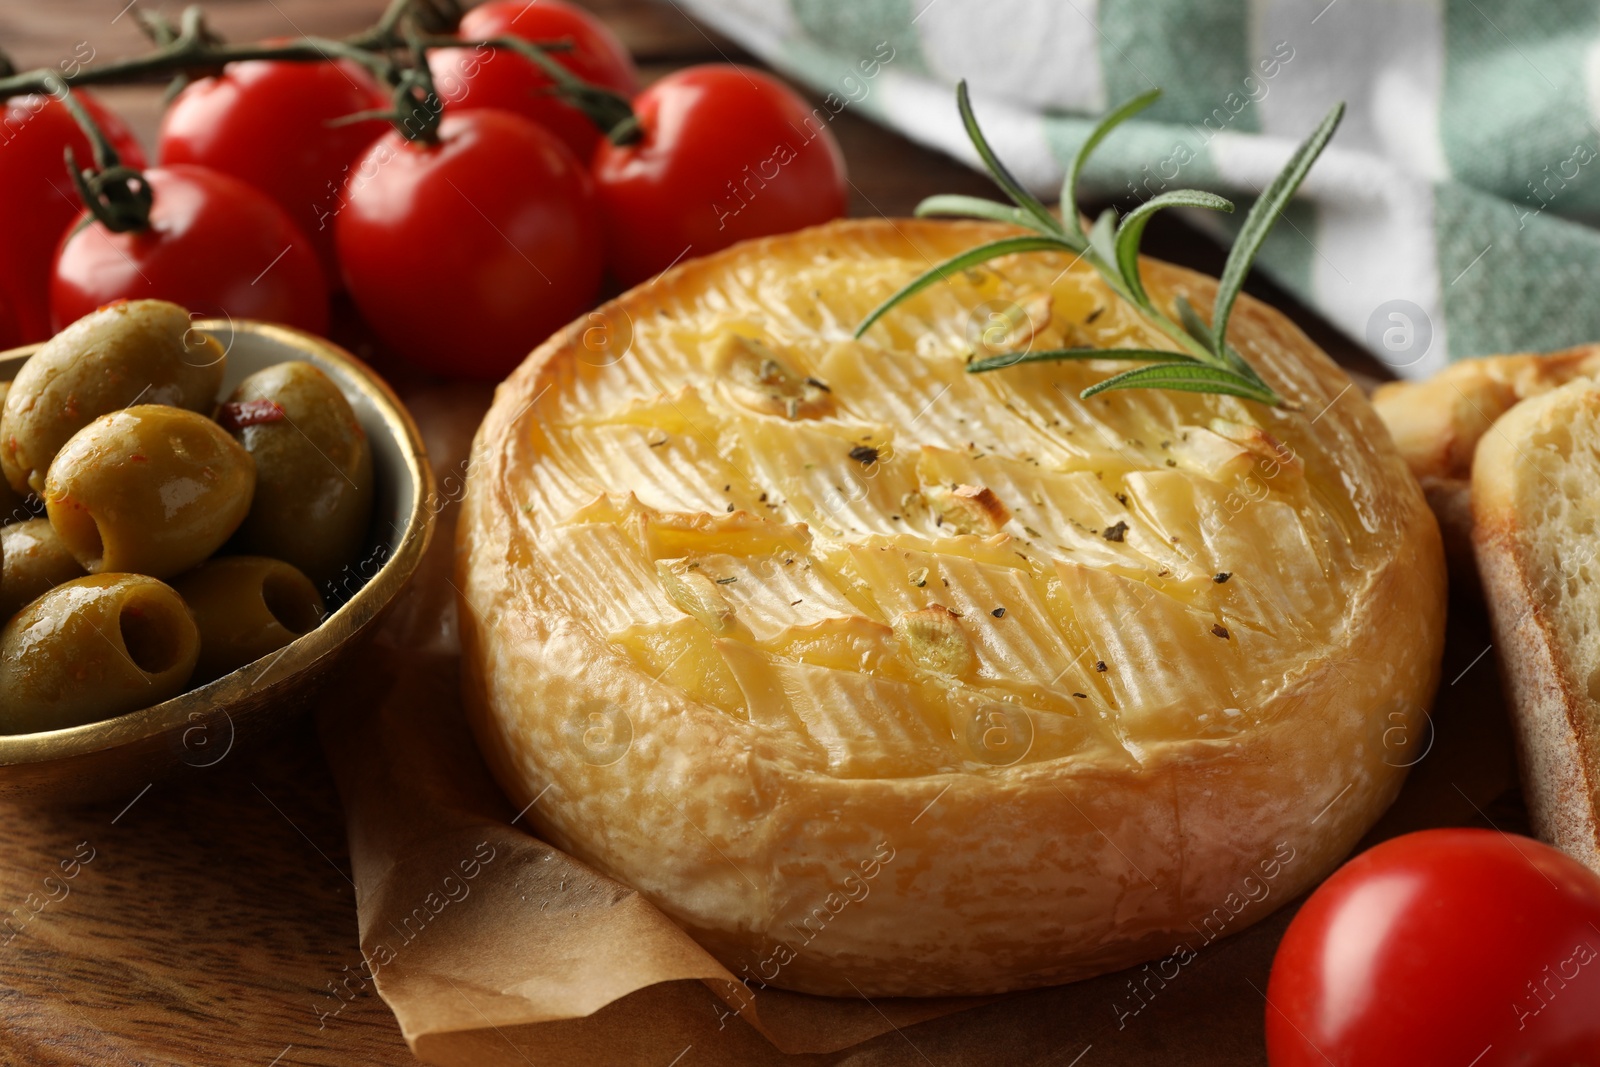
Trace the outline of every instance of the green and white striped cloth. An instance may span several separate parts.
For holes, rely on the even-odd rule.
[[[1166,188],[1202,187],[1244,203],[1264,186],[1336,100],[1348,102],[1345,121],[1260,255],[1259,266],[1404,376],[1423,377],[1453,359],[1504,351],[1543,350],[1600,339],[1600,70],[1600,2],[1581,0],[679,0],[691,12],[827,97],[825,112],[851,108],[978,167],[957,117],[953,86],[965,77],[988,138],[1026,186],[1054,201],[1068,160],[1099,113],[1153,86],[1165,97],[1098,149],[1083,195],[1144,199]],[[1191,213],[1220,234],[1243,218]]]

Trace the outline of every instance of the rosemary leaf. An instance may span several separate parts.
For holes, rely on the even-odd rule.
[[[1299,410],[1299,404],[1278,395],[1226,340],[1226,326],[1244,279],[1269,230],[1336,129],[1343,112],[1343,103],[1334,108],[1296,152],[1251,210],[1225,265],[1209,327],[1184,297],[1176,297],[1177,322],[1151,301],[1139,273],[1139,247],[1146,225],[1156,211],[1177,205],[1232,212],[1232,202],[1204,191],[1174,190],[1142,203],[1119,222],[1114,210],[1106,210],[1086,233],[1074,194],[1082,171],[1093,151],[1117,126],[1157,101],[1161,90],[1153,90],[1125,102],[1096,124],[1073,158],[1062,191],[1063,219],[1058,220],[1006,170],[984,137],[973,113],[965,81],[957,90],[958,108],[970,140],[994,179],[1016,206],[967,196],[932,196],[918,206],[917,215],[981,217],[1034,230],[1034,234],[1000,239],[964,252],[923,273],[876,308],[855,328],[859,339],[878,319],[908,297],[956,272],[1003,255],[1036,251],[1075,252],[1101,274],[1108,285],[1183,351],[1078,347],[996,355],[968,364],[968,373],[979,373],[1030,362],[1103,359],[1150,360],[1155,364],[1119,374],[1081,393],[1086,398],[1111,389],[1154,388],[1233,395],[1285,410]]]
[[[1079,396],[1085,400],[1104,391],[1147,388],[1206,393],[1220,393],[1271,404],[1278,399],[1274,393],[1243,376],[1219,367],[1192,361],[1157,364],[1124,372],[1096,384],[1082,391]]]
[[[1079,148],[1070,165],[1061,193],[1062,214],[1069,230],[1086,242],[1087,237],[1082,230],[1076,199],[1076,191],[1082,169],[1095,149],[1114,128],[1157,101],[1161,95],[1161,89],[1153,89],[1129,100],[1105,116],[1094,128]]]
[[[1198,312],[1184,295],[1178,294],[1175,301],[1181,324],[1186,331],[1209,350],[1214,351],[1215,347],[1209,326],[1200,318]]]
[[[1209,352],[1214,353],[1216,348],[1210,329],[1185,297],[1180,294],[1175,299],[1183,329]],[[1270,388],[1253,368],[1230,345],[1225,348],[1225,367],[1257,384],[1263,391],[1271,392]],[[1288,410],[1296,406],[1279,398],[1277,402]]]
[[[994,179],[1014,202],[1037,221],[1038,225],[1030,227],[1046,233],[1062,235],[1066,232],[1060,223],[1039,200],[1026,190],[1000,161],[982,133],[971,106],[967,82],[963,79],[958,83],[957,92],[958,109],[970,140]]]
[[[1251,265],[1279,214],[1293,196],[1339,124],[1345,108],[1342,102],[1331,110],[1312,133],[1295,151],[1288,162],[1251,209],[1229,254],[1218,285],[1211,324],[1214,348],[1217,355],[1231,363],[1243,361],[1226,344],[1227,326],[1231,311]]]
[[[1271,391],[1269,387],[1252,366],[1230,344],[1225,347],[1224,354],[1228,367],[1241,376],[1255,383],[1264,390]],[[1284,402],[1285,408],[1292,407],[1288,403]]]
[[[1092,225],[1089,235],[1089,247],[1101,261],[1105,272],[1109,272],[1113,280],[1120,275],[1115,244],[1117,214],[1113,208],[1106,208]]]
[[[967,250],[931,268],[892,295],[869,314],[856,328],[854,335],[857,339],[880,318],[899,303],[925,288],[947,279],[949,275],[1001,256],[1017,253],[1043,251],[1074,251],[1062,238],[1051,236],[1020,235],[1001,239]]]
[[[950,194],[942,194],[925,198],[914,210],[917,217],[946,216],[981,218],[1015,225],[1026,228],[1035,228],[1031,215],[1019,208],[983,198]]]
[[[1149,299],[1142,284],[1138,267],[1139,247],[1145,227],[1156,211],[1170,207],[1197,207],[1232,213],[1235,208],[1233,203],[1224,198],[1208,192],[1189,190],[1176,190],[1158,195],[1140,205],[1123,217],[1115,237],[1115,250],[1117,267],[1130,292],[1142,306],[1149,304]],[[1209,346],[1208,336],[1201,336],[1196,338]],[[1194,336],[1187,322],[1183,326]]]
[[[1164,361],[1180,360],[1194,362],[1190,357],[1176,352],[1151,349],[1103,349],[1089,346],[1004,353],[971,362],[966,369],[968,373],[981,373],[1026,363],[1093,360]]]

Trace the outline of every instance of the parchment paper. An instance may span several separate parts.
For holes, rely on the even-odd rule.
[[[1147,967],[1068,986],[996,998],[921,1000],[821,998],[743,985],[641,896],[532,836],[489,777],[460,715],[452,560],[455,520],[472,432],[488,401],[487,390],[467,387],[418,393],[408,399],[425,435],[440,484],[438,531],[418,576],[358,666],[329,694],[320,716],[322,739],[344,800],[365,968],[419,1059],[441,1065],[559,1064],[1022,1063],[1092,1063],[1235,1064],[1261,1061],[1262,996],[1272,952],[1293,907],[1235,936],[1202,946],[1173,978],[1155,977]],[[1518,830],[1511,743],[1489,657],[1480,607],[1453,614],[1441,698],[1402,798],[1363,844],[1422,826],[1493,822]]]

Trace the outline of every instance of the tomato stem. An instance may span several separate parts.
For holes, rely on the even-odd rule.
[[[423,44],[417,36],[408,33],[408,46],[412,60],[411,68],[400,71],[394,85],[394,113],[390,120],[395,129],[409,141],[427,144],[438,144],[438,131],[442,110],[442,104],[435,89]]]
[[[642,140],[644,136],[644,131],[636,113],[630,109],[629,114],[610,129],[606,134],[607,139],[613,144],[619,146],[633,144]]]
[[[373,27],[348,39],[353,45],[369,48],[390,48],[401,42],[399,33],[402,22],[409,16],[418,29],[426,33],[454,33],[463,12],[459,0],[391,0],[385,10]]]
[[[208,28],[200,5],[186,6],[176,27],[162,15],[139,12],[139,27],[157,47],[147,54],[63,73],[49,67],[20,72],[0,53],[0,101],[21,94],[48,93],[67,104],[93,146],[96,167],[79,171],[76,159],[67,161],[72,179],[92,216],[115,231],[141,230],[148,226],[149,186],[136,170],[124,166],[86,111],[69,95],[71,87],[169,80],[168,96],[180,91],[192,77],[218,74],[230,63],[253,60],[304,62],[347,60],[359,64],[393,89],[393,110],[348,116],[346,122],[381,117],[411,142],[435,143],[443,105],[434,90],[426,56],[432,48],[486,48],[512,51],[532,62],[552,80],[552,92],[581,112],[617,144],[638,138],[638,123],[627,98],[579,78],[550,56],[573,48],[571,40],[529,41],[507,35],[483,41],[462,40],[450,34],[461,18],[461,0],[391,0],[377,22],[371,28],[343,39],[302,37],[278,43],[228,44]]]
[[[51,77],[73,88],[107,84],[133,84],[162,80],[173,74],[209,75],[230,63],[251,60],[269,60],[295,62],[327,62],[336,58],[351,59],[384,78],[392,64],[386,56],[332,39],[309,37],[279,44],[208,45],[179,38],[148,54],[93,67],[84,67],[69,75],[45,67],[0,77],[0,99],[31,93],[47,92]]]
[[[457,47],[484,46],[512,51],[522,56],[538,67],[552,82],[551,91],[565,103],[581,112],[609,139],[618,144],[630,143],[641,136],[637,120],[628,99],[613,90],[584,81],[549,56],[550,48],[542,43],[536,43],[512,36],[501,36],[466,44],[452,38],[423,38],[424,47],[452,46]]]
[[[81,200],[91,216],[113,232],[133,232],[148,229],[152,195],[148,182],[138,170],[122,164],[119,154],[89,112],[61,79],[57,78],[46,89],[65,106],[90,143],[94,167],[79,168],[72,146],[65,148],[64,162]]]
[[[73,88],[109,84],[134,84],[163,80],[172,75],[210,75],[230,63],[254,60],[298,62],[325,62],[346,58],[363,66],[385,82],[393,82],[390,73],[396,65],[387,52],[406,43],[403,38],[373,36],[371,31],[342,40],[319,37],[304,37],[278,43],[223,44],[200,24],[193,35],[183,32],[150,53],[91,67],[86,65],[69,74],[48,67],[16,72],[5,62],[0,62],[0,99],[31,93],[49,92],[52,78]],[[430,35],[420,38],[425,51],[440,47],[510,47],[497,40],[476,41]],[[548,53],[569,51],[571,41],[517,41],[519,48]]]

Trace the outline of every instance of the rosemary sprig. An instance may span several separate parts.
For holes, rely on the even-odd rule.
[[[1181,295],[1176,299],[1177,321],[1156,305],[1147,292],[1138,269],[1139,246],[1145,227],[1156,211],[1171,207],[1195,207],[1232,213],[1235,205],[1218,195],[1196,190],[1175,190],[1154,196],[1120,218],[1109,208],[1085,231],[1075,193],[1084,166],[1095,149],[1116,127],[1157,101],[1161,90],[1153,90],[1129,100],[1105,116],[1090,133],[1071,162],[1061,193],[1062,217],[1057,219],[1009,173],[987,142],[972,111],[965,81],[957,89],[958,110],[973,146],[1012,204],[965,196],[933,196],[919,204],[916,215],[973,217],[1008,223],[1033,231],[1031,235],[1004,238],[965,251],[921,274],[872,311],[854,331],[858,339],[887,312],[912,295],[963,270],[1003,255],[1040,251],[1069,252],[1093,265],[1113,291],[1134,307],[1175,344],[1176,350],[1071,348],[1003,354],[969,363],[968,372],[980,373],[1031,362],[1102,359],[1150,361],[1153,365],[1122,372],[1082,391],[1082,398],[1119,389],[1152,388],[1233,395],[1278,408],[1297,409],[1299,405],[1277,394],[1226,340],[1227,325],[1242,284],[1270,229],[1333,134],[1344,112],[1343,102],[1333,107],[1252,207],[1229,254],[1218,287],[1209,326]]]

